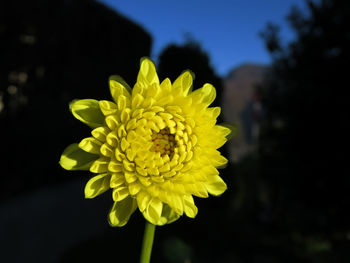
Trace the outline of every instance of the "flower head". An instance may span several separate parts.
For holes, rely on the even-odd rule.
[[[112,226],[124,226],[134,211],[138,208],[145,218],[154,225],[162,225],[173,222],[185,213],[189,217],[194,218],[198,210],[194,203],[193,196],[207,198],[209,193],[216,196],[221,194],[227,189],[226,185],[219,175],[217,168],[226,164],[227,160],[216,150],[227,141],[226,136],[230,133],[230,129],[215,124],[220,111],[220,107],[209,107],[217,95],[215,89],[211,84],[205,84],[202,88],[191,91],[193,79],[191,72],[187,71],[180,75],[173,84],[168,78],[160,83],[153,62],[146,58],[142,58],[137,81],[132,90],[119,76],[111,76],[110,81],[110,91],[114,101],[86,99],[73,101],[70,106],[75,117],[92,128],[92,136],[84,139],[78,144],[73,144],[67,147],[61,156],[60,165],[67,170],[89,170],[96,175],[86,183],[85,198],[93,198],[111,188],[114,203],[109,214],[109,221]]]

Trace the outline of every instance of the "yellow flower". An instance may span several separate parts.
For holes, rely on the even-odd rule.
[[[217,168],[226,164],[227,160],[216,150],[227,141],[226,136],[230,133],[230,129],[216,124],[216,119],[220,113],[220,107],[208,107],[216,97],[215,88],[210,84],[205,84],[202,88],[191,91],[193,79],[190,71],[183,72],[172,84],[168,78],[160,83],[153,62],[143,57],[135,86],[132,90],[119,76],[111,76],[110,81],[110,91],[114,101],[86,99],[73,101],[70,106],[72,112],[75,117],[92,128],[92,137],[85,138],[78,144],[72,144],[65,149],[60,160],[61,166],[68,170],[89,170],[96,175],[89,180],[85,188],[85,198],[93,198],[111,188],[114,203],[109,214],[109,221],[112,226],[124,226],[134,211],[138,208],[145,218],[154,225],[162,225],[173,222],[185,213],[189,217],[194,218],[198,210],[194,203],[193,196],[207,198],[209,193],[218,197],[228,188],[219,175]]]

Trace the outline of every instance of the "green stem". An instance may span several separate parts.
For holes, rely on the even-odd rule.
[[[140,259],[140,263],[149,263],[150,261],[151,256],[152,248],[154,237],[155,229],[155,225],[154,225],[150,223],[146,220],[146,222],[143,240],[141,255]]]

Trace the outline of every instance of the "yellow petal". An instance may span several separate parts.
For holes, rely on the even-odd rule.
[[[120,146],[123,152],[127,151],[126,150],[130,145],[130,143],[124,138],[126,137],[121,136],[122,139],[121,140]]]
[[[129,196],[129,192],[128,188],[124,185],[121,185],[113,189],[113,191],[112,196],[114,201],[120,201],[128,197]]]
[[[150,178],[148,177],[143,176],[139,176],[138,178],[141,184],[146,187],[150,186],[152,183]],[[136,168],[138,169],[138,167]],[[136,170],[138,171],[140,170]],[[147,176],[147,173],[146,174]]]
[[[127,107],[128,107],[130,103],[128,98],[126,96],[122,95],[120,95],[117,100],[117,102],[118,110],[121,111]]]
[[[107,116],[111,114],[115,114],[118,110],[118,108],[116,104],[112,102],[105,100],[101,100],[100,102],[99,100],[99,105],[102,112],[105,116]]]
[[[203,101],[202,101],[205,105],[209,105],[215,100],[216,96],[216,90],[212,84],[207,83],[200,89],[202,89],[203,97]]]
[[[224,156],[220,155],[216,155],[215,158],[212,159],[213,163],[213,164],[215,167],[219,167],[223,168],[228,162],[228,161]]]
[[[147,220],[151,223],[156,225],[158,222],[161,216],[163,207],[163,203],[157,198],[152,198],[147,207],[143,212],[143,214],[146,220]]]
[[[99,156],[94,154],[88,153],[79,148],[78,144],[71,144],[64,150],[62,154],[59,162],[62,167],[63,168],[67,170],[89,170],[90,167],[95,160],[99,158]]]
[[[130,99],[131,89],[129,86],[120,76],[114,75],[115,76],[111,76],[109,80],[110,88],[110,92],[115,102],[117,102],[119,96],[125,96],[129,101],[130,104]]]
[[[193,83],[194,75],[191,71],[185,71],[174,81],[173,85],[173,89],[176,93],[177,90],[181,91],[181,95],[186,96],[191,88]]]
[[[131,183],[135,182],[137,179],[137,177],[135,173],[131,172],[124,171],[125,180],[130,184]]]
[[[193,102],[196,103],[203,103],[203,105],[207,106],[211,104],[214,100],[216,97],[216,91],[213,85],[212,85],[208,83],[204,84],[202,88],[198,89],[193,92],[192,91],[191,97],[193,98]]]
[[[127,123],[130,118],[130,109],[128,108],[124,108],[126,109],[123,109],[120,115],[121,122],[125,124]]]
[[[210,116],[208,117],[214,119],[216,120],[216,118],[220,115],[221,111],[221,108],[219,107],[211,107],[206,109],[206,114]]]
[[[126,126],[127,131],[128,131],[132,130],[136,128],[136,119],[134,118],[130,120],[129,120]]]
[[[117,131],[117,134],[120,139],[123,137],[125,137],[127,134],[127,132],[126,132],[124,124],[123,124],[121,125],[120,125]]]
[[[229,127],[227,127],[220,125],[215,125],[213,128],[215,133],[219,136],[221,137],[225,137],[229,136],[232,131]],[[231,128],[234,129],[234,127]]]
[[[134,162],[130,162],[126,159],[124,159],[123,162],[123,166],[126,171],[133,172],[135,171],[135,164]]]
[[[106,141],[106,137],[110,131],[109,128],[101,126],[102,127],[99,127],[91,131],[92,136],[102,142],[105,142]]]
[[[203,169],[211,169],[215,167],[219,168],[223,168],[228,162],[228,160],[223,156],[222,156],[220,152],[212,148],[213,149],[208,149],[205,151],[204,152],[201,157],[204,162],[204,159],[208,166],[207,167],[203,167]],[[216,174],[218,174],[217,172]]]
[[[204,183],[205,187],[209,193],[215,196],[222,195],[220,194],[224,193],[227,188],[227,186],[225,182],[223,181],[219,175],[210,175],[212,176],[208,176],[208,178],[206,182]]]
[[[100,153],[104,156],[108,157],[112,157],[114,152],[112,148],[106,143],[104,143],[100,148]]]
[[[187,188],[189,192],[198,197],[205,198],[209,197],[208,196],[208,192],[204,184],[200,182],[198,182],[194,184],[185,185],[185,188]]]
[[[144,99],[142,95],[140,94],[135,94],[137,95],[133,96],[132,101],[132,109],[136,109],[136,108],[140,107]]]
[[[108,170],[113,173],[118,173],[123,171],[123,167],[121,163],[114,161],[110,161],[108,164]]]
[[[122,153],[119,148],[115,148],[115,156],[116,160],[118,160],[119,162],[123,162],[121,161],[125,158],[125,154]]]
[[[114,132],[116,131],[114,131],[110,132],[106,137],[106,140],[109,145],[113,147],[117,147],[119,143],[119,139],[116,133]]]
[[[89,153],[94,154],[99,154],[100,152],[100,148],[102,144],[100,141],[92,137],[88,137],[88,138],[83,139],[79,144],[78,146],[83,150]]]
[[[136,198],[139,209],[142,212],[146,209],[151,199],[151,197],[146,191],[142,191],[142,190],[137,194]]]
[[[117,116],[115,115],[111,115],[107,116],[105,120],[107,125],[110,130],[114,130],[119,126],[119,122]]]
[[[132,183],[128,185],[129,193],[134,196],[141,190],[141,185],[137,182],[133,182],[135,183]]]
[[[134,110],[132,114],[132,118],[138,119],[142,118],[142,116],[144,109],[141,108],[139,109]]]
[[[169,205],[177,214],[182,215],[184,210],[182,198],[181,196],[175,193],[168,193],[168,203]]]
[[[170,93],[172,88],[172,86],[171,82],[169,78],[165,78],[167,79],[164,79],[160,85],[161,92],[164,94],[162,95]]]
[[[87,183],[84,190],[85,194],[85,198],[93,198],[97,196],[110,189],[110,183],[111,175],[106,173],[104,174],[100,174],[90,179]]]
[[[107,172],[108,162],[109,164],[109,158],[104,157],[100,157],[100,158],[93,162],[90,168],[90,172],[95,173],[103,173]]]
[[[120,172],[121,173],[113,173],[111,177],[110,183],[110,187],[112,188],[116,188],[124,184],[125,183],[125,179],[124,174]]]
[[[152,85],[147,89],[145,97],[150,98],[156,98],[160,91],[160,89],[159,85]]]
[[[99,104],[97,100],[89,99],[85,99],[81,100],[76,100],[70,103],[70,109],[75,118],[76,118],[86,124],[92,128],[96,128],[100,126],[103,126],[104,122],[104,116],[100,109]]]
[[[140,69],[137,78],[137,82],[143,84],[145,88],[149,87],[153,84],[155,84],[159,85],[159,81],[158,76],[156,72],[155,66],[153,62],[148,58],[142,58],[140,64]]]
[[[137,94],[144,95],[144,84],[142,83],[136,82],[132,90],[132,98],[134,98]]]
[[[163,204],[163,207],[162,214],[158,222],[157,221],[157,225],[161,225],[160,226],[165,224],[169,224],[175,221],[180,217],[169,205],[165,204]]]
[[[178,183],[174,182],[173,187],[174,185],[173,190],[173,191],[179,194],[185,194],[185,189],[183,184],[182,183]]]
[[[136,166],[136,170],[139,174],[143,176],[147,176],[147,171],[144,169],[140,167]]]
[[[137,133],[133,130],[132,130],[128,132],[127,135],[127,141],[130,143],[134,141],[135,141],[135,138],[136,140],[138,136]],[[128,125],[130,123],[129,121]]]
[[[123,227],[128,221],[131,215],[135,210],[137,207],[136,201],[134,198],[128,197],[123,200],[118,202],[115,202],[110,212],[108,217],[110,225],[113,226]]]
[[[191,195],[184,195],[183,198],[184,211],[188,217],[193,218],[197,215],[198,211],[198,208],[195,206],[193,198]]]
[[[166,105],[172,102],[173,102],[174,98],[172,95],[168,94],[166,95],[161,97],[157,102],[158,105]]]

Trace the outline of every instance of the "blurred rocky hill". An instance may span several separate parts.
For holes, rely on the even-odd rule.
[[[238,133],[234,140],[229,141],[230,160],[236,162],[242,159],[242,158],[256,149],[258,141],[259,129],[259,122],[263,113],[261,108],[260,99],[256,91],[257,87],[262,84],[265,75],[269,68],[265,65],[251,64],[244,64],[232,70],[223,81],[224,90],[223,95],[223,113],[225,122],[236,125],[238,129]]]

